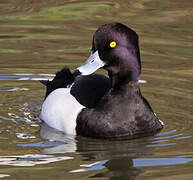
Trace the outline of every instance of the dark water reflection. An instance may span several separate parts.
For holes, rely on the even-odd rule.
[[[65,1],[57,0],[34,0],[30,1],[24,0],[7,1],[1,0],[0,5],[0,107],[0,176],[9,179],[26,179],[26,175],[29,180],[38,179],[140,179],[192,179],[193,149],[192,141],[193,131],[193,85],[192,81],[193,73],[193,43],[193,21],[192,0],[161,0],[154,1],[150,0],[135,1],[137,0],[103,1],[69,0]],[[67,136],[40,123],[39,113],[45,92],[38,80],[43,79],[51,79],[54,73],[63,67],[68,66],[73,70],[82,63],[88,56],[90,49],[93,33],[100,24],[117,21],[127,24],[139,34],[143,72],[141,77],[146,83],[141,84],[141,88],[144,95],[150,102],[153,108],[159,117],[165,124],[164,128],[158,135],[132,140],[117,141],[100,140],[78,137]]]
[[[90,177],[96,178],[103,177],[110,177],[113,179],[121,178],[119,179],[132,179],[144,171],[134,166],[133,158],[135,159],[145,155],[152,155],[152,147],[148,147],[149,144],[151,144],[151,138],[136,139],[131,141],[127,140],[120,141],[114,140],[115,141],[109,140],[102,140],[94,139],[79,137],[78,138],[70,137],[58,132],[44,124],[43,123],[41,130],[41,136],[47,139],[51,138],[53,140],[65,141],[65,144],[60,145],[55,147],[44,149],[42,153],[51,154],[70,152],[78,152],[82,156],[85,161],[90,161],[96,163],[86,164],[81,164],[79,169],[75,169],[70,171],[70,173],[77,173],[93,171],[104,169],[104,172],[98,172]]]
[[[42,124],[40,134],[43,138],[51,140],[51,144],[56,147],[54,147],[43,149],[42,153],[50,154],[54,154],[70,152],[76,152],[83,157],[85,161],[90,161],[95,163],[87,164],[80,164],[80,169],[71,170],[70,173],[80,173],[84,172],[104,170],[104,172],[98,172],[90,177],[96,178],[103,177],[110,177],[110,179],[134,179],[140,174],[145,172],[145,170],[139,167],[149,167],[173,165],[185,164],[193,161],[193,155],[187,156],[173,156],[165,158],[161,157],[151,158],[155,156],[155,151],[156,147],[171,146],[175,145],[174,141],[177,140],[192,137],[183,137],[183,134],[176,134],[176,130],[160,133],[152,137],[146,137],[141,139],[127,140],[102,140],[79,137],[78,138],[70,136],[65,135],[49,127],[45,124]],[[54,145],[55,142],[62,143],[59,145]],[[143,158],[148,157],[150,158]],[[30,144],[27,145],[30,146]]]

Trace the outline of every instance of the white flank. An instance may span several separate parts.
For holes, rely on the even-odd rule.
[[[76,120],[77,116],[84,106],[81,105],[70,93],[70,88],[59,88],[52,92],[45,100],[42,106],[40,117],[40,118],[50,126],[67,134],[76,135],[76,130],[75,132],[76,124]]]

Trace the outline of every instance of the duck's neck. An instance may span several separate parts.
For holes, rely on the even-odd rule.
[[[136,84],[138,81],[138,76],[136,76],[136,74],[132,72],[127,72],[123,73],[125,72],[117,73],[113,73],[110,71],[108,71],[109,76],[111,80],[112,88],[114,89],[121,88],[127,86],[127,84]]]

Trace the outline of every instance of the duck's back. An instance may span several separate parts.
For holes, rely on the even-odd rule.
[[[70,93],[71,93],[73,97],[75,97],[78,102],[84,106],[88,108],[91,108],[98,104],[99,100],[106,94],[111,87],[111,84],[110,79],[105,76],[97,74],[91,74],[93,75],[85,76],[81,76],[77,78],[76,79],[71,89]]]

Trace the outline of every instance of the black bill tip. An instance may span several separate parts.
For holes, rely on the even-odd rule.
[[[78,77],[76,76],[81,75],[81,73],[78,69],[76,69],[73,74],[75,78],[76,77]]]

